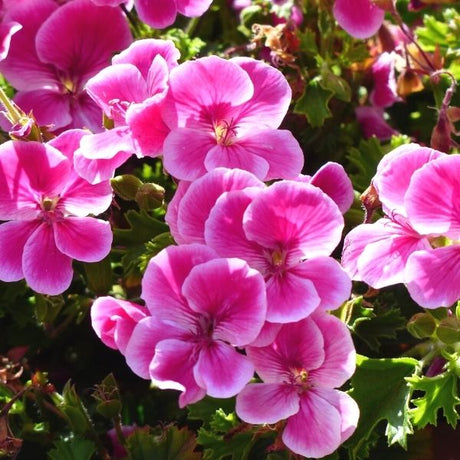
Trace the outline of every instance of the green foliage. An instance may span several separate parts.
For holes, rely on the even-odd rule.
[[[438,417],[438,411],[442,411],[448,423],[455,428],[457,421],[460,417],[456,407],[460,404],[460,400],[457,387],[458,383],[458,377],[455,373],[451,367],[446,371],[433,377],[421,376],[416,375],[406,378],[410,386],[412,391],[420,391],[425,394],[411,401],[416,406],[409,411],[412,423],[419,429],[423,428],[428,424],[437,425]]]
[[[379,422],[383,420],[387,422],[386,433],[388,444],[398,443],[405,448],[407,444],[407,435],[413,432],[409,411],[409,404],[411,392],[411,388],[404,379],[413,375],[418,366],[418,361],[411,358],[373,359],[358,355],[356,372],[351,381],[352,390],[348,393],[353,397],[360,407],[360,417],[359,424],[355,432],[348,442],[352,459],[359,458],[358,454],[360,450],[366,443]]]
[[[355,189],[362,192],[367,188],[376,172],[377,166],[384,155],[379,141],[374,137],[367,140],[361,140],[358,148],[353,147],[349,149],[347,160],[356,172],[349,174]]]
[[[68,439],[61,439],[55,442],[55,447],[49,452],[48,457],[51,460],[90,460],[96,450],[94,443],[79,436],[74,436]]]
[[[320,79],[317,78],[310,81],[306,87],[304,93],[297,102],[293,111],[298,114],[304,114],[312,127],[321,127],[324,123],[326,119],[332,116],[331,112],[328,105],[330,100],[333,96],[332,92],[323,88],[320,83]]]
[[[196,37],[191,38],[185,31],[177,28],[171,28],[161,37],[164,39],[168,39],[173,41],[175,45],[179,49],[181,56],[181,62],[197,57],[200,52],[207,44],[200,38]]]

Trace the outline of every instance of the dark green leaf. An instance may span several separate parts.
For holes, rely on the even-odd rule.
[[[89,460],[96,451],[94,443],[78,436],[75,436],[68,440],[60,440],[55,443],[55,447],[48,454],[50,460]]]
[[[306,87],[304,93],[297,102],[294,109],[294,112],[300,114],[304,114],[312,127],[322,127],[326,119],[332,116],[331,112],[328,106],[329,100],[334,96],[332,92],[322,88],[319,83],[319,79],[313,79]]]

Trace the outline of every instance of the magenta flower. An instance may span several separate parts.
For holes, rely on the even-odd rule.
[[[395,64],[396,52],[389,53],[384,51],[377,59],[372,66],[372,73],[374,86],[370,95],[370,101],[374,106],[383,107],[388,107],[401,100],[397,93],[397,86],[395,76]]]
[[[213,0],[164,0],[160,1],[156,0],[134,0],[135,7],[140,19],[147,24],[154,28],[161,29],[172,25],[175,21],[178,13],[188,17],[198,17],[205,13],[211,4]],[[123,0],[92,0],[94,4],[115,6],[126,2]]]
[[[73,276],[72,259],[87,262],[95,262],[104,258],[111,250],[112,234],[109,223],[92,217],[86,217],[90,214],[98,215],[107,209],[112,199],[110,184],[106,181],[94,187],[79,177],[73,169],[73,153],[83,135],[82,131],[68,131],[47,144],[32,142],[10,141],[0,145],[0,220],[9,221],[0,225],[0,250],[2,257],[0,268],[0,279],[4,281],[16,281],[24,278],[30,287],[37,292],[53,295],[61,293],[69,287]]]
[[[248,58],[236,58],[229,61],[212,56],[183,63],[170,73],[170,90],[163,115],[166,123],[171,130],[164,143],[164,164],[169,173],[179,179],[191,181],[217,167],[238,168],[249,171],[262,180],[281,178],[295,178],[300,172],[303,165],[303,153],[290,131],[277,129],[284,118],[291,100],[291,90],[284,76],[277,70],[261,62]]]
[[[122,164],[134,153],[140,156],[157,156],[161,154],[164,140],[169,131],[161,118],[161,111],[168,87],[169,71],[176,66],[179,54],[172,41],[147,39],[138,41],[112,59],[112,65],[106,68],[90,79],[86,85],[87,92],[103,111],[106,117],[114,121],[114,128],[101,133],[84,137],[75,157],[75,166],[80,175],[92,183],[111,178],[116,168]]]
[[[40,125],[52,125],[53,130],[87,127],[95,131],[101,129],[101,112],[84,90],[85,82],[108,64],[113,53],[128,46],[132,39],[126,19],[119,8],[97,7],[88,0],[75,0],[59,7],[53,0],[27,0],[17,4],[8,11],[7,19],[21,24],[23,28],[13,35],[8,56],[0,64],[0,71],[5,77],[18,91],[14,101],[26,112],[33,110],[34,115]]]
[[[420,305],[426,308],[448,307],[460,299],[460,212],[458,204],[458,196],[460,188],[460,155],[444,155],[428,163],[413,174],[405,200],[408,215],[415,229],[421,233],[432,235],[430,239],[434,248],[416,252],[409,258],[407,266],[407,287],[412,298]]]
[[[322,310],[337,308],[350,295],[351,283],[349,278],[337,262],[329,256],[340,240],[343,227],[343,218],[336,204],[318,188],[312,185],[293,181],[282,181],[263,189],[253,187],[227,192],[218,199],[205,224],[205,242],[223,257],[238,257],[247,261],[251,267],[256,268],[265,278],[267,289],[267,321],[281,323],[297,321],[306,317],[318,308]]]
[[[210,248],[202,245],[183,245],[178,247],[170,246],[151,259],[143,279],[142,295],[152,316],[141,320],[135,328],[125,352],[128,365],[140,376],[151,379],[157,387],[182,390],[179,401],[181,407],[199,400],[207,394],[219,398],[231,397],[238,393],[253,375],[253,364],[233,347],[245,347],[256,338],[264,323],[266,311],[265,287],[262,276],[241,260],[218,258]]]
[[[114,297],[98,297],[94,302],[91,308],[91,318],[92,326],[97,335],[105,345],[113,349],[119,350],[123,355],[128,342],[132,334],[134,328],[140,320],[148,316],[146,308],[128,301],[112,298]]]
[[[378,165],[377,172],[372,181],[377,192],[386,216],[372,224],[362,224],[352,230],[345,238],[342,259],[343,266],[352,279],[363,281],[375,288],[380,288],[395,284],[408,282],[408,262],[414,253],[421,251],[432,251],[429,237],[431,232],[421,231],[415,226],[407,211],[406,196],[414,175],[422,166],[446,155],[432,149],[414,144],[407,144],[399,147],[386,155]]]
[[[383,141],[391,139],[392,136],[399,133],[385,121],[384,114],[384,110],[382,107],[374,106],[358,106],[355,110],[357,120],[361,127],[364,137],[367,138],[374,136]]]
[[[332,453],[354,432],[359,416],[359,409],[354,400],[345,393],[334,389],[344,384],[353,374],[355,367],[355,352],[352,340],[346,326],[335,317],[325,314],[316,314],[311,317],[295,323],[283,325],[272,345],[265,347],[247,347],[246,351],[263,383],[249,383],[236,397],[236,413],[243,421],[254,424],[271,424],[288,419],[281,438],[286,446],[295,453],[311,458],[319,458]]]
[[[333,13],[336,20],[343,29],[355,38],[364,39],[368,38],[375,34],[379,29],[383,22],[385,11],[375,5],[372,0],[336,0],[333,7]]]

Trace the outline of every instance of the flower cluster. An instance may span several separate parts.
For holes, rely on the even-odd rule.
[[[361,280],[376,288],[402,283],[406,284],[412,298],[420,305],[426,308],[448,307],[460,299],[460,292],[456,269],[460,255],[458,242],[460,223],[456,197],[459,185],[457,175],[460,157],[447,155],[432,149],[409,143],[400,147],[386,155],[380,163],[372,182],[386,216],[373,223],[362,224],[351,231],[345,240],[342,264],[353,279]]]

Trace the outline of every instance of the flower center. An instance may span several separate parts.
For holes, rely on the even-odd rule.
[[[299,393],[303,393],[312,387],[308,381],[309,373],[305,368],[300,368],[296,367],[290,369],[291,373],[291,384],[295,385]]]
[[[117,98],[110,100],[108,103],[110,107],[110,118],[115,119],[113,120],[121,118],[123,120],[124,120],[126,115],[126,112],[131,104],[129,103],[131,102],[121,100]]]
[[[226,145],[224,146],[232,145],[236,141],[237,129],[236,131],[237,126],[234,124],[233,119],[229,122],[226,120],[222,120],[215,124],[214,129],[217,142],[220,145]]]
[[[60,197],[58,196],[51,198],[46,196],[41,199],[40,206],[42,210],[41,214],[41,218],[46,222],[50,223],[58,217],[63,215],[61,212],[56,210]]]
[[[432,248],[434,249],[453,245],[459,245],[460,241],[456,240],[452,240],[445,236],[440,236],[436,237],[433,237],[429,238],[429,242]]]

